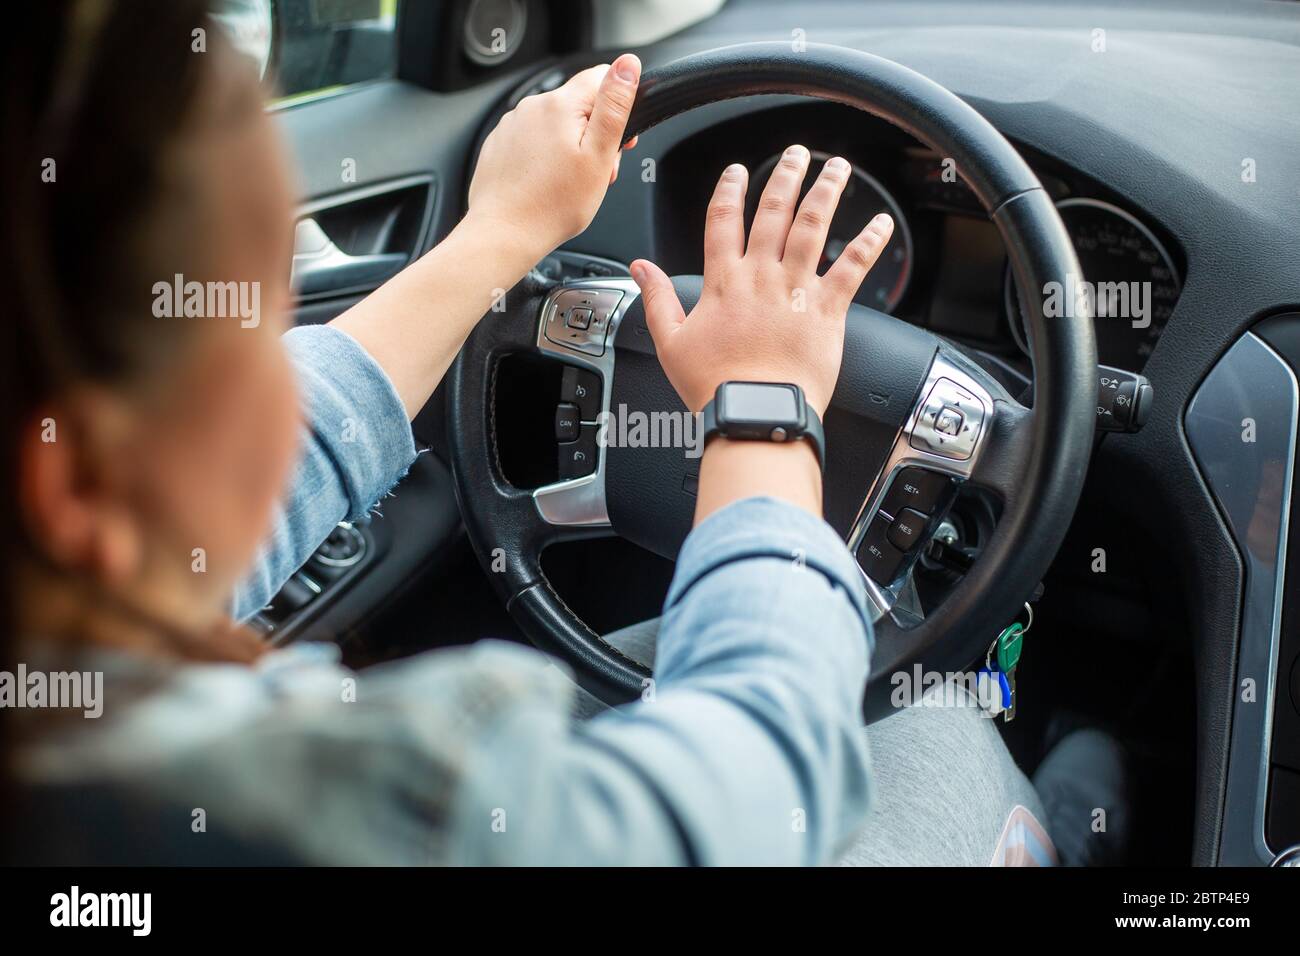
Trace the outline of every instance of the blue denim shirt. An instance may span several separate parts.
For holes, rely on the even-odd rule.
[[[272,532],[247,580],[234,596],[232,614],[244,621],[265,605],[286,581],[307,560],[340,520],[362,518],[403,477],[417,454],[403,404],[384,371],[353,338],[329,325],[299,327],[282,337],[296,370],[306,426],[302,456],[284,503],[277,511]]]
[[[97,654],[106,676],[105,717],[52,732],[21,752],[21,770],[30,781],[109,788],[119,803],[149,817],[150,832],[201,862],[203,842],[193,838],[190,813],[166,815],[156,807],[203,808],[207,825],[277,861],[339,863],[586,864],[813,864],[827,862],[861,824],[869,802],[869,766],[859,713],[872,633],[859,570],[831,527],[787,503],[758,497],[736,503],[710,516],[689,535],[679,557],[658,640],[655,679],[640,700],[578,723],[570,717],[574,686],[566,670],[535,650],[490,639],[356,672],[340,668],[333,645],[302,645],[274,652],[253,668],[224,664],[168,665],[119,654]],[[233,606],[243,616],[261,607],[342,517],[363,515],[399,480],[416,454],[403,407],[385,373],[353,339],[330,326],[296,329],[284,338],[300,374],[309,424],[304,456],[272,537]]]

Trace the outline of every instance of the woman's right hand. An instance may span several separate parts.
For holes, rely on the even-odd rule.
[[[483,144],[469,187],[467,222],[485,222],[494,234],[515,244],[530,243],[530,265],[588,228],[617,174],[622,148],[635,146],[635,139],[624,143],[625,128],[638,88],[642,64],[634,54],[624,53],[610,65],[597,65],[579,73],[554,91],[527,96],[498,123]]]
[[[828,160],[802,203],[797,202],[811,157],[807,148],[793,144],[776,165],[760,199],[746,248],[743,219],[748,175],[743,165],[727,166],[717,184],[706,215],[703,293],[690,315],[686,316],[669,279],[655,264],[639,259],[630,268],[642,292],[648,325],[665,373],[687,406],[696,413],[711,399],[719,383],[733,380],[800,384],[810,407],[823,417],[839,375],[847,310],[857,290],[892,235],[893,220],[883,212],[869,222],[822,277],[817,274],[832,217],[851,172],[848,162],[838,156]]]

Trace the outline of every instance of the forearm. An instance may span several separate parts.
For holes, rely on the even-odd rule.
[[[869,777],[860,706],[868,668],[869,626],[859,571],[834,531],[824,523],[771,499],[750,499],[716,516],[693,532],[681,554],[658,641],[655,682],[638,703],[602,714],[566,733],[535,711],[520,715],[482,747],[460,794],[461,862],[512,862],[807,864],[826,862],[860,823],[868,805]],[[493,808],[509,808],[509,826],[497,831],[488,826]]]
[[[524,229],[471,215],[466,216],[441,243],[331,323],[357,340],[382,367],[402,400],[409,419],[418,413],[441,380],[470,332],[499,296],[516,285],[547,249],[539,251]]]
[[[702,459],[694,522],[697,526],[713,513],[734,502],[753,497],[770,497],[789,502],[819,518],[822,514],[822,490],[821,471],[812,445],[802,440],[788,444],[754,441],[735,441],[719,437],[709,442]]]
[[[287,333],[283,341],[296,370],[305,420],[302,456],[266,543],[233,599],[232,615],[242,620],[260,609],[310,556],[340,519],[362,517],[401,478],[417,454],[409,425],[403,414],[402,402],[380,366],[352,337],[327,326],[304,326]]]
[[[687,855],[692,862],[738,864],[818,864],[827,862],[861,823],[869,804],[870,776],[861,716],[862,691],[868,674],[868,626],[845,561],[827,568],[820,536],[808,536],[798,526],[781,528],[776,524],[791,515],[767,499],[740,505],[768,526],[749,535],[733,527],[728,533],[743,556],[706,574],[666,612],[657,648],[655,696],[625,716],[598,717],[586,731],[622,753],[656,782],[686,838]],[[721,548],[702,560],[727,560]]]

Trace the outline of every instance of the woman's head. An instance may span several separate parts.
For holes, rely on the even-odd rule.
[[[16,194],[5,206],[5,294],[12,321],[9,432],[14,529],[21,546],[9,570],[23,590],[17,597],[19,626],[37,636],[130,641],[111,607],[132,608],[182,631],[208,629],[220,615],[228,592],[256,551],[295,456],[298,414],[292,374],[278,341],[289,303],[292,214],[288,170],[253,68],[226,43],[200,0],[79,0],[35,5],[31,30],[6,40],[7,84],[3,95],[4,177]]]

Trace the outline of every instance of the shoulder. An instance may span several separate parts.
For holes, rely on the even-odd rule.
[[[469,647],[436,651],[357,672],[340,666],[333,645],[311,645],[273,653],[253,668],[203,664],[168,668],[118,661],[105,687],[104,716],[37,737],[19,749],[19,785],[57,797],[48,806],[80,806],[83,826],[98,813],[108,814],[106,825],[148,833],[160,848],[175,845],[206,853],[190,839],[197,820],[239,843],[258,847],[276,858],[338,863],[435,862],[441,857],[442,830],[454,795],[485,739],[507,725],[566,726],[572,685],[566,674],[535,650],[503,642],[483,641]],[[50,820],[55,832],[75,821]]]

